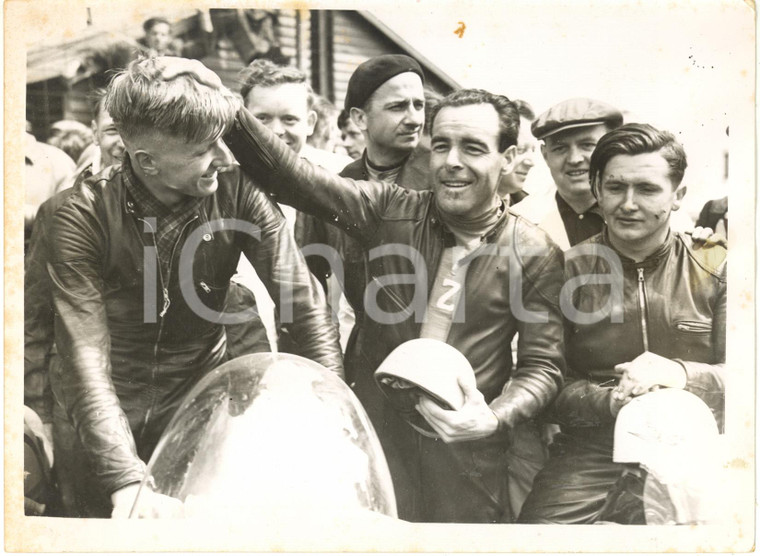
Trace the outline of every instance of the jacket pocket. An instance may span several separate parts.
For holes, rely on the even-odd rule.
[[[689,334],[708,334],[712,332],[712,323],[708,321],[677,321],[674,325],[677,331]]]

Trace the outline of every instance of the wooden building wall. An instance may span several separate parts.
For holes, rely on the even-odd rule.
[[[374,56],[395,53],[405,53],[404,49],[371,23],[358,12],[351,10],[278,10],[276,32],[282,54],[290,58],[291,64],[305,72],[316,92],[325,95],[339,107],[343,105],[349,78],[359,64]],[[91,114],[88,93],[94,86],[89,78],[70,85],[65,79],[56,77],[50,80],[27,84],[27,119],[31,121],[38,139],[46,139],[48,125],[60,119],[73,119],[89,125]],[[222,35],[218,38],[215,51],[201,60],[219,75],[226,86],[237,93],[240,89],[239,73],[244,64],[230,39]],[[429,70],[426,74],[427,84],[443,95],[452,89]],[[173,24],[177,35],[192,34],[194,18],[186,18]],[[68,52],[70,56],[81,53],[72,51],[70,44],[66,49],[55,49],[50,52]],[[47,51],[41,50],[38,55],[44,57]],[[132,34],[137,35],[141,30],[136,28]],[[31,52],[30,61],[35,54]]]
[[[309,14],[309,10],[278,10],[278,25],[276,32],[282,53],[291,58],[291,64],[302,70],[310,77],[311,73]],[[214,52],[201,60],[219,75],[225,85],[235,92],[239,92],[241,85],[239,78],[239,72],[244,68],[244,64],[230,39],[221,35],[217,42],[217,46]]]
[[[409,54],[398,45],[383,34],[356,11],[339,10],[334,12],[333,19],[333,43],[335,104],[342,107],[345,98],[347,86],[351,75],[358,65],[372,57],[384,54]],[[425,72],[426,84],[437,92],[443,95],[448,94],[452,89],[429,71]]]
[[[278,36],[282,53],[291,58],[291,64],[301,70],[310,78],[312,65],[310,45],[311,41],[311,31],[310,27],[311,17],[311,10],[278,10]]]
[[[372,57],[384,54],[404,53],[389,40],[382,36],[365,20],[355,12],[347,11],[335,11],[333,19],[333,45],[335,102],[339,106],[343,106],[349,79],[357,66]]]

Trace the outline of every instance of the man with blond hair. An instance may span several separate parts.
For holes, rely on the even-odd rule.
[[[50,265],[56,316],[55,336],[63,368],[50,378],[78,435],[79,446],[91,469],[81,469],[82,494],[93,496],[93,515],[103,515],[109,495],[114,517],[129,513],[149,457],[183,397],[199,379],[226,359],[224,324],[250,317],[245,313],[225,314],[227,291],[241,252],[247,257],[280,309],[286,327],[299,342],[305,356],[342,375],[342,362],[336,334],[318,285],[311,276],[280,213],[268,197],[233,165],[234,160],[220,136],[231,127],[241,103],[230,91],[213,90],[188,75],[162,80],[158,58],[131,64],[111,82],[105,102],[127,150],[123,162],[83,182],[81,190],[71,195],[53,217]],[[154,515],[164,515],[174,507],[155,494]],[[98,485],[89,485],[92,476]]]

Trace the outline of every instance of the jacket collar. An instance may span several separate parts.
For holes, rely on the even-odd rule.
[[[440,227],[443,235],[445,247],[451,247],[455,245],[455,237],[441,217],[441,213],[435,200],[435,195],[431,193],[430,198],[431,200],[430,205],[431,223],[435,226]],[[495,224],[482,238],[485,243],[492,243],[496,241],[508,220],[508,210],[506,205],[502,199],[499,216]]]
[[[669,228],[665,241],[652,253],[642,261],[637,262],[620,253],[612,244],[609,239],[608,227],[605,225],[602,232],[602,243],[613,250],[619,256],[624,268],[640,268],[649,269],[657,267],[660,263],[669,253],[675,241],[676,236]]]
[[[400,184],[407,183],[407,178],[419,179],[420,178],[426,179],[429,172],[429,149],[420,143],[402,162],[392,168],[373,168],[376,170],[389,170],[400,167],[399,174],[396,181]],[[366,147],[360,159],[360,162],[362,171],[364,176],[369,176],[367,151]]]

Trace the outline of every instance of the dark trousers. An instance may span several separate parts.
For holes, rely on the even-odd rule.
[[[535,477],[544,466],[548,457],[548,450],[544,432],[545,424],[534,421],[529,421],[516,425],[511,432],[510,448],[506,456],[507,460],[507,469],[509,484],[509,497],[512,514],[515,518],[520,514],[521,508],[532,489]]]
[[[532,490],[522,508],[518,522],[523,523],[587,524],[604,521],[633,524],[644,524],[642,495],[644,474],[637,467],[614,462],[612,458],[612,430],[606,430],[595,434],[586,432],[575,434],[564,431],[556,435],[549,449],[550,456],[545,466],[535,477]]]
[[[439,439],[428,438],[415,430],[388,404],[371,376],[361,373],[357,378],[355,392],[367,411],[382,445],[393,481],[399,519],[416,522],[503,523],[514,521],[509,503],[507,455],[510,442],[505,434],[497,434],[481,440],[448,444]]]

